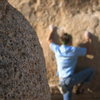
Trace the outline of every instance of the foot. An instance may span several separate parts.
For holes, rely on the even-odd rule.
[[[87,87],[87,91],[90,93],[94,93],[92,89],[88,88]]]
[[[61,94],[65,94],[67,91],[67,86],[65,85],[58,85],[58,88]]]
[[[82,84],[79,84],[74,86],[72,91],[74,92],[72,93],[79,95],[79,94],[83,94],[84,92],[84,88],[80,85]]]

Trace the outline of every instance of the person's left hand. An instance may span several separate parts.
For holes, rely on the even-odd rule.
[[[91,37],[92,35],[91,34],[93,33],[86,31],[84,34],[84,38],[85,42],[87,42],[91,43],[92,41]]]

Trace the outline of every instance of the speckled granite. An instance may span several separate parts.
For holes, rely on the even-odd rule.
[[[45,63],[43,55],[43,52],[38,40],[37,36],[35,32],[30,25],[23,15],[10,5],[8,4],[6,0],[1,0],[0,3],[0,100],[50,100],[50,96],[49,89],[47,82],[46,76]]]

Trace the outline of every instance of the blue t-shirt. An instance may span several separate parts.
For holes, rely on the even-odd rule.
[[[74,72],[75,67],[77,63],[77,60],[79,56],[85,56],[87,51],[87,49],[85,48],[71,46],[65,45],[61,45],[61,46],[54,43],[50,43],[50,47],[51,49],[55,54],[57,65],[57,69],[59,76],[59,78],[66,78],[73,74]]]

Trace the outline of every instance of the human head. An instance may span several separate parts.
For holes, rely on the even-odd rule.
[[[72,42],[72,36],[71,35],[67,33],[63,33],[61,37],[60,36],[62,44],[68,45],[69,43],[71,46]]]

